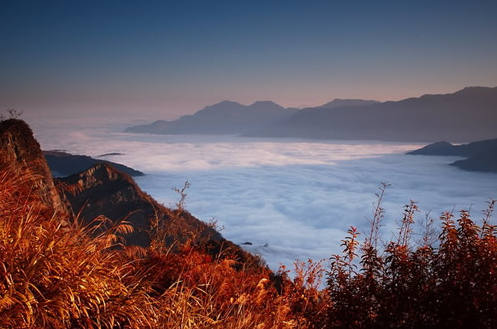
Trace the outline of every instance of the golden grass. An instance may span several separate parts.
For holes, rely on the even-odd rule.
[[[147,249],[123,245],[123,234],[132,232],[133,228],[128,222],[113,223],[102,216],[83,227],[77,220],[60,217],[33,190],[32,185],[40,179],[27,169],[0,170],[0,328],[165,328],[287,329],[337,328],[495,328],[497,324],[497,226],[490,223],[496,201],[490,202],[481,225],[477,225],[464,210],[456,220],[451,212],[443,214],[441,235],[433,237],[428,226],[421,245],[415,246],[410,242],[416,204],[411,202],[405,209],[397,241],[388,243],[384,249],[377,247],[378,230],[383,214],[380,195],[368,237],[360,244],[357,229],[351,228],[343,243],[343,255],[333,255],[326,291],[320,290],[320,282],[324,272],[320,263],[296,262],[295,277],[290,280],[285,267],[275,274],[262,266],[245,266],[221,253],[214,257],[192,241],[176,246],[173,252],[164,246],[165,226],[158,222],[152,223],[150,235],[153,241]],[[180,212],[171,211],[170,215],[179,221]]]
[[[244,271],[236,270],[232,259],[216,259],[186,244],[173,254],[162,248],[139,249],[122,245],[119,236],[133,230],[127,222],[114,224],[102,217],[96,219],[91,225],[83,226],[77,221],[61,218],[31,195],[29,185],[37,178],[28,171],[13,171],[5,168],[0,175],[0,328],[268,328],[313,328],[325,310],[326,298],[317,288],[316,280],[322,272],[319,265],[300,266],[296,280],[291,281],[284,272],[276,275],[263,268]]]

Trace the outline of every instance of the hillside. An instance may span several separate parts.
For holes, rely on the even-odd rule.
[[[492,139],[490,140],[479,141],[466,144],[454,145],[447,142],[439,142],[428,145],[420,149],[408,152],[407,154],[416,155],[428,155],[451,156],[458,156],[465,157],[468,159],[458,160],[450,164],[462,169],[472,171],[493,172],[497,172],[497,139]]]
[[[236,102],[228,101],[224,101],[219,103],[206,107],[192,115],[187,115],[173,121],[166,121],[160,120],[147,125],[133,126],[126,129],[126,132],[139,133],[170,134],[242,134],[251,130],[276,122],[287,119],[297,111],[294,109],[286,109],[276,103],[269,101],[259,101],[249,105],[243,105]]]
[[[401,100],[329,109],[324,107],[310,108],[300,110],[290,118],[266,127],[259,128],[247,133],[246,136],[275,137],[293,137],[327,139],[347,139],[430,142],[442,140],[463,141],[471,141],[491,138],[495,137],[497,117],[497,88],[477,87],[468,87],[451,94],[425,95],[418,97]]]
[[[116,223],[122,220],[130,222],[134,228],[134,233],[126,235],[126,240],[129,245],[147,246],[150,242],[147,231],[154,220],[161,222],[163,226],[164,234],[163,238],[167,246],[177,247],[191,238],[198,247],[214,255],[222,251],[225,256],[229,255],[248,266],[259,266],[260,260],[246,252],[230,241],[225,239],[215,229],[196,218],[184,209],[170,209],[158,203],[150,196],[141,190],[129,175],[118,170],[107,163],[99,163],[80,173],[62,178],[56,179],[56,186],[60,193],[73,211],[83,222],[88,223],[101,214]]]
[[[128,174],[132,176],[140,176],[145,175],[139,171],[121,164],[109,161],[98,159],[83,155],[75,155],[61,151],[49,150],[51,151],[43,151],[43,154],[52,173],[57,176],[67,176],[78,173],[84,170],[86,170],[98,163],[107,163],[120,171]],[[111,153],[106,155],[112,155]]]

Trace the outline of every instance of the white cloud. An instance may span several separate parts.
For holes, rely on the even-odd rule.
[[[135,135],[111,132],[106,127],[95,130],[82,127],[60,130],[38,127],[37,135],[45,149],[65,149],[74,153],[94,155],[119,151],[126,155],[111,159],[143,171],[148,175],[136,179],[140,186],[159,201],[172,206],[178,198],[170,187],[183,185],[186,179],[193,184],[188,192],[187,207],[193,214],[204,220],[215,218],[224,228],[223,235],[237,243],[252,242],[248,249],[262,253],[272,268],[277,268],[280,262],[289,265],[297,258],[326,258],[340,250],[340,241],[350,225],[358,226],[364,234],[368,227],[367,218],[371,215],[376,189],[381,181],[393,184],[387,191],[384,204],[386,211],[383,230],[385,238],[389,239],[404,206],[410,199],[418,201],[421,211],[416,218],[422,219],[429,210],[435,218],[444,210],[471,208],[476,217],[485,208],[487,199],[497,197],[497,175],[491,174],[466,172],[447,165],[456,158],[444,157],[408,156],[403,153],[421,145],[373,142],[341,142],[254,139],[204,136],[169,136]]]

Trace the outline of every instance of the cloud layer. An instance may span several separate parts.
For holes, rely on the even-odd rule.
[[[138,185],[168,207],[174,205],[178,197],[171,188],[182,186],[187,179],[191,182],[186,205],[194,215],[206,221],[213,218],[224,228],[223,235],[237,243],[251,242],[250,250],[261,253],[272,268],[277,268],[280,263],[289,265],[297,258],[326,259],[340,249],[340,241],[350,225],[358,226],[362,232],[366,233],[378,185],[382,182],[390,183],[383,205],[386,211],[382,233],[385,239],[390,238],[395,229],[403,207],[411,199],[418,202],[421,210],[417,217],[420,221],[428,213],[437,218],[443,210],[470,209],[478,218],[489,198],[497,198],[497,175],[467,172],[447,165],[456,158],[442,157],[408,156],[403,153],[420,145],[373,142],[337,142],[253,139],[229,137],[195,136],[168,136],[136,135],[113,132],[103,126],[97,130],[88,128],[54,129],[40,126],[34,129],[44,149],[64,149],[70,152],[95,156],[104,153],[121,152],[125,155],[107,158],[146,172],[146,176],[137,178]]]

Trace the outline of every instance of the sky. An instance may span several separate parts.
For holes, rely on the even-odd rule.
[[[452,92],[467,86],[497,86],[497,1],[187,1],[17,1],[1,1],[0,20],[0,110],[13,107],[34,118],[57,116],[62,118],[105,117],[116,119],[172,119],[226,99],[248,104],[258,100],[272,100],[284,106],[296,107],[318,105],[336,98],[357,98],[383,100],[394,100],[423,94]]]

